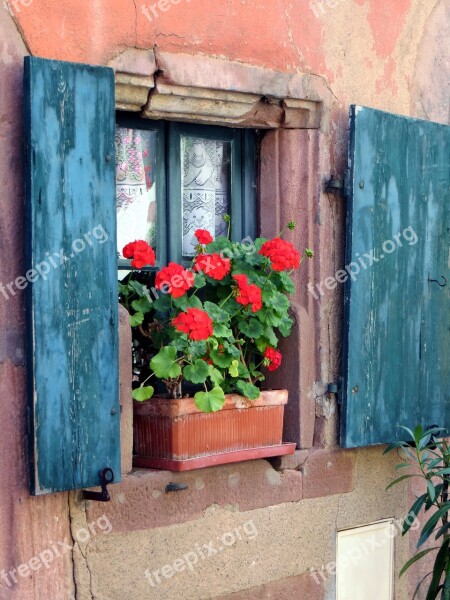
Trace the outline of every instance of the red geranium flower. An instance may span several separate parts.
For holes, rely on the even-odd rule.
[[[259,252],[259,254],[270,258],[272,269],[276,271],[283,271],[298,268],[300,263],[300,255],[295,248],[290,242],[275,237],[273,240],[268,241],[263,244]]]
[[[194,269],[197,271],[201,271],[210,277],[218,281],[224,279],[231,269],[231,263],[229,258],[222,258],[218,253],[214,253],[212,254],[200,254],[195,258]]]
[[[146,266],[154,266],[156,258],[153,248],[146,242],[142,240],[137,240],[125,246],[122,251],[123,256],[128,259],[133,259],[131,263],[132,267],[140,269]]]
[[[247,275],[233,275],[233,278],[237,281],[238,287],[238,294],[236,297],[236,301],[240,304],[245,306],[250,305],[253,312],[256,312],[262,308],[262,293],[260,288],[254,284],[248,284]]]
[[[179,331],[185,333],[193,340],[199,341],[204,340],[213,335],[213,322],[207,313],[202,310],[194,308],[189,308],[184,312],[180,313],[172,322],[173,326]]]
[[[161,289],[167,285],[167,292],[174,298],[178,298],[184,295],[189,289],[193,287],[194,281],[194,274],[189,270],[184,269],[183,266],[176,263],[170,262],[168,266],[159,271],[156,276],[155,283],[157,289]]]
[[[273,348],[269,346],[265,351],[264,355],[265,361],[264,361],[269,371],[274,371],[278,369],[281,364],[282,358],[282,354]]]
[[[197,229],[194,234],[197,239],[199,243],[199,244],[206,245],[212,242],[213,242],[213,238],[209,231],[202,229]]]

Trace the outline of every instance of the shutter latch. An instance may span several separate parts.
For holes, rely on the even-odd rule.
[[[101,484],[102,492],[95,492],[83,490],[82,493],[82,500],[90,500],[102,502],[108,502],[111,500],[109,492],[107,486],[114,482],[114,473],[113,469],[109,468],[103,468],[99,473]]]

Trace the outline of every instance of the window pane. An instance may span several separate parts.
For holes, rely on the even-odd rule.
[[[127,243],[137,240],[145,240],[155,248],[156,244],[156,184],[155,178],[156,170],[156,131],[132,129],[117,127],[116,132],[116,174],[118,258],[123,258],[122,249]]]
[[[227,233],[227,224],[223,221],[223,216],[230,213],[231,169],[231,142],[226,142],[186,136],[181,138],[181,153],[183,164],[182,176],[183,214],[183,256],[194,256],[197,241],[193,233],[200,228],[209,231],[214,238]]]

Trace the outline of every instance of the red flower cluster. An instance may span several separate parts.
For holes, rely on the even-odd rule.
[[[295,248],[290,242],[275,237],[273,240],[268,241],[263,244],[258,254],[268,257],[271,262],[272,269],[276,271],[281,271],[295,269],[299,267],[300,261],[300,255]]]
[[[166,292],[170,294],[174,298],[178,298],[184,295],[194,284],[194,274],[189,270],[184,269],[183,266],[173,262],[170,262],[168,266],[162,269],[157,273],[155,281],[156,288],[162,290],[164,286],[167,287]]]
[[[282,358],[282,354],[273,348],[269,347],[265,350],[264,357],[269,371],[274,371],[278,369],[281,364]]]
[[[195,257],[194,268],[197,271],[201,271],[210,277],[218,281],[222,281],[231,269],[231,263],[229,258],[222,258],[218,253],[214,253],[212,254],[201,254]]]
[[[153,248],[143,240],[139,240],[128,244],[123,248],[122,253],[125,258],[132,259],[131,266],[134,268],[140,269],[146,266],[154,266],[156,258]]]
[[[194,308],[189,308],[184,312],[180,313],[172,322],[173,326],[179,331],[189,335],[190,339],[198,341],[207,339],[213,335],[213,322],[207,313],[202,310]]]
[[[202,229],[197,229],[194,234],[198,241],[200,245],[206,245],[212,242],[213,242],[213,238],[209,231]]]
[[[236,297],[236,301],[240,304],[245,306],[250,305],[253,312],[256,312],[262,308],[262,294],[261,290],[257,285],[248,283],[247,275],[233,275],[233,277],[236,281],[238,285],[238,294]]]

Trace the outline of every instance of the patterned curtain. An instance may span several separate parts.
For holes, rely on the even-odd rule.
[[[156,197],[153,177],[155,161],[155,133],[151,131],[143,131],[125,128],[117,128],[116,135],[116,183],[118,238],[118,252],[120,257],[124,245],[137,239],[143,239],[155,247],[156,237]]]
[[[200,228],[209,231],[214,238],[227,233],[227,225],[223,220],[223,216],[229,213],[230,203],[230,186],[231,174],[230,169],[231,143],[198,138],[184,137],[182,141],[183,179],[182,184],[183,206],[183,256],[194,256],[197,241],[194,235],[195,230]]]

